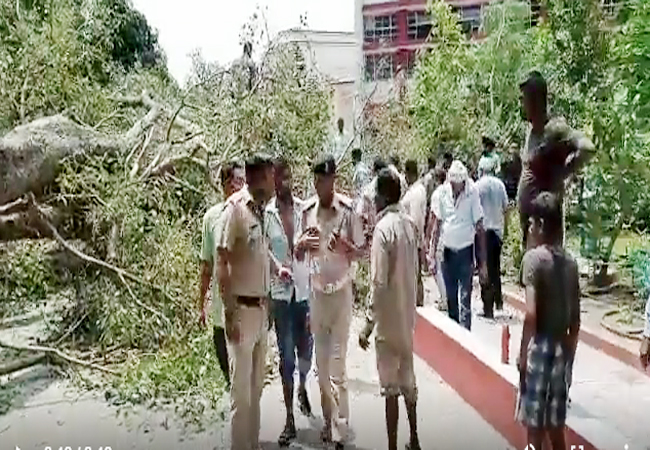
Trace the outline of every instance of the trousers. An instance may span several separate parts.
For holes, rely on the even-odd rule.
[[[298,370],[301,384],[304,384],[311,368],[313,349],[313,339],[309,327],[309,303],[305,301],[297,302],[293,299],[290,301],[272,300],[272,313],[276,334],[280,360],[280,365],[279,369],[283,385],[293,390],[295,367],[296,369],[296,356],[298,361]]]
[[[488,282],[481,286],[481,295],[484,311],[488,316],[493,313],[494,307],[501,308],[503,304],[502,297],[501,268],[501,259],[502,241],[496,231],[487,229],[485,233],[486,239],[486,251],[487,259],[486,264],[487,270]]]
[[[232,380],[231,393],[231,450],[256,450],[259,446],[260,418],[260,402],[263,391],[268,340],[268,316],[267,307],[252,307],[239,305],[236,312],[236,320],[238,321],[240,338],[238,342],[229,341],[229,353],[232,365],[231,376]]]
[[[328,294],[315,290],[311,300],[310,311],[311,329],[314,337],[316,361],[321,398],[322,411],[326,426],[332,426],[332,437],[335,442],[345,442],[348,437],[348,425],[350,413],[346,367],[347,352],[353,303],[352,285],[348,282],[338,291]]]
[[[472,280],[474,265],[474,245],[458,250],[444,249],[442,265],[442,271],[446,292],[449,318],[459,323],[469,330],[471,329],[471,323],[472,315],[471,306]]]

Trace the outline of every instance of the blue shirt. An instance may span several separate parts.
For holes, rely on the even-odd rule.
[[[270,251],[280,264],[292,270],[293,279],[289,282],[284,282],[274,275],[271,282],[271,299],[290,302],[294,293],[296,302],[309,300],[309,269],[306,262],[301,262],[294,258],[283,225],[276,198],[273,198],[266,208],[265,232],[269,241]],[[300,222],[302,218],[302,212],[303,202],[294,196],[293,218],[294,222],[294,246],[299,238]]]

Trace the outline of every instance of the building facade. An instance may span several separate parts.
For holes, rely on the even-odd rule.
[[[373,102],[382,102],[391,94],[396,80],[408,78],[414,67],[418,50],[426,47],[431,27],[431,20],[427,13],[427,0],[355,0],[355,36],[360,45],[358,57],[361,65],[358,75],[360,93],[365,91],[367,96],[372,96]],[[481,22],[481,8],[491,0],[447,0],[453,9],[459,14],[462,28],[467,34],[474,35],[478,32]]]
[[[340,118],[344,119],[345,130],[348,134],[353,132],[356,81],[358,73],[358,43],[353,32],[338,32],[295,29],[290,29],[280,33],[278,38],[296,45],[301,49],[307,65],[321,73],[328,81],[332,90],[332,106],[333,128],[336,121]]]

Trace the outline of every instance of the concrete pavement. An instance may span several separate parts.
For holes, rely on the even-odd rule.
[[[0,449],[42,450],[46,445],[55,448],[68,446],[73,449],[89,447],[109,447],[113,450],[141,449],[166,450],[229,448],[228,421],[210,426],[208,431],[201,433],[185,433],[171,412],[135,409],[125,418],[117,415],[118,410],[106,404],[99,395],[90,393],[80,395],[79,391],[62,381],[41,380],[39,386],[21,409],[15,410],[0,418]],[[505,439],[499,434],[422,360],[417,359],[415,366],[419,387],[419,417],[420,437],[424,449],[450,450],[463,449],[480,449],[498,450],[511,448]],[[355,320],[350,341],[348,361],[351,399],[353,440],[347,448],[365,450],[386,448],[384,413],[384,403],[379,393],[374,350],[365,352],[357,346],[357,333],[361,326],[360,320]],[[262,402],[263,409],[261,437],[263,449],[277,449],[276,441],[285,421],[281,387],[277,378],[266,388]],[[318,387],[315,377],[311,375],[309,389],[316,419],[310,420],[296,413],[299,438],[292,448],[324,448],[318,439],[321,422]],[[400,420],[399,438],[402,448],[409,438],[405,411],[402,405]]]

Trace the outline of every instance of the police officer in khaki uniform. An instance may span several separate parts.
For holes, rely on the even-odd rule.
[[[260,416],[260,400],[262,395],[267,348],[268,320],[268,305],[267,296],[270,289],[270,264],[267,239],[264,233],[264,207],[273,195],[274,187],[272,160],[263,154],[251,158],[246,164],[246,175],[247,187],[232,195],[227,201],[220,234],[217,240],[219,281],[223,302],[226,333],[228,339],[232,368],[231,405],[231,450],[257,450],[259,446]]]
[[[297,259],[309,258],[312,295],[310,307],[311,328],[314,336],[316,359],[324,420],[324,428],[321,436],[324,442],[334,441],[339,449],[347,439],[349,416],[349,404],[346,373],[346,358],[353,303],[352,278],[352,262],[361,255],[364,241],[362,224],[353,210],[352,199],[336,192],[334,188],[336,165],[333,156],[324,156],[314,166],[314,179],[317,196],[307,200],[303,210],[302,233],[296,247]]]

